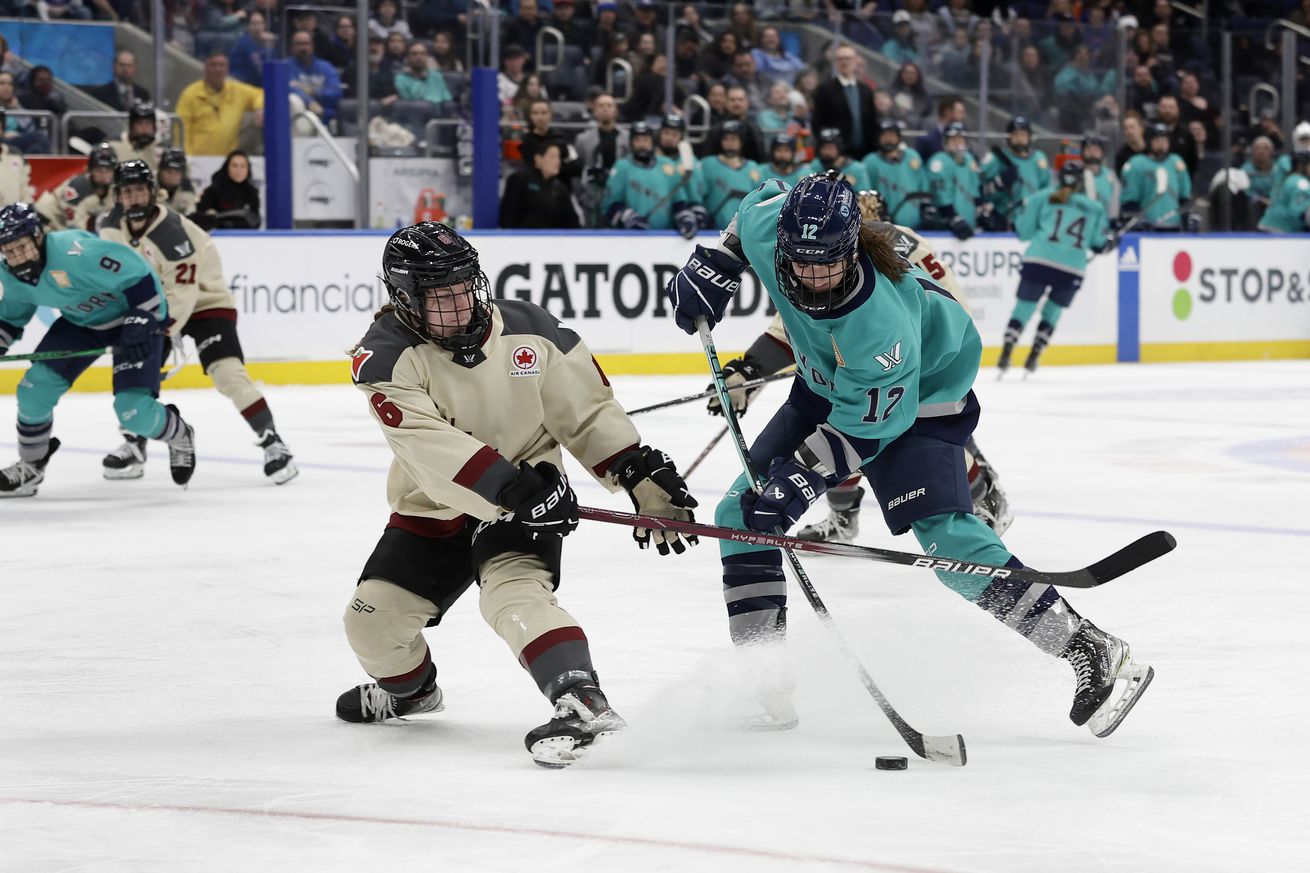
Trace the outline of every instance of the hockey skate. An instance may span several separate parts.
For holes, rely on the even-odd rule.
[[[182,432],[167,443],[170,459],[170,467],[172,478],[175,483],[186,487],[194,472],[196,461],[194,437],[194,428],[181,419],[176,407],[170,404],[167,408],[177,417],[182,426]]]
[[[147,441],[145,437],[123,432],[124,443],[103,458],[102,464],[104,478],[112,480],[142,478],[144,474],[144,465],[146,461]]]
[[[375,683],[362,684],[342,694],[337,700],[336,711],[338,718],[351,723],[380,723],[393,719],[430,712],[441,712],[444,708],[443,694],[436,682],[436,673],[434,669],[431,679],[411,697],[399,698],[386,691]]]
[[[808,541],[824,541],[838,543],[852,543],[859,532],[858,520],[860,508],[858,503],[849,509],[839,510],[830,507],[828,517],[821,522],[805,527],[796,534],[797,538]]]
[[[1037,370],[1042,349],[1038,346],[1035,343],[1024,364],[1025,373],[1024,378],[1026,378]]]
[[[0,498],[22,497],[35,496],[44,478],[44,470],[50,458],[60,446],[60,441],[53,437],[49,440],[47,452],[44,457],[35,461],[20,460],[0,471]]]
[[[265,430],[259,437],[257,444],[264,450],[264,474],[277,485],[286,483],[298,475],[298,470],[293,461],[293,456],[288,448],[274,430]]]
[[[737,661],[734,682],[737,700],[733,704],[729,714],[729,728],[736,730],[753,732],[790,731],[799,725],[799,715],[793,703],[793,696],[797,686],[784,638],[778,637],[740,644],[734,647]]]
[[[733,729],[750,732],[764,732],[783,731],[795,729],[799,724],[799,715],[792,701],[792,691],[788,690],[762,696],[757,700],[759,711],[737,719],[732,724]]]
[[[1014,343],[1006,341],[1003,345],[997,362],[998,374],[998,380],[1003,377],[1008,370],[1011,364],[1011,360],[1014,348]]]
[[[626,723],[610,706],[603,693],[595,683],[584,682],[571,687],[556,699],[554,716],[549,722],[530,731],[525,738],[525,745],[536,763],[546,768],[559,769],[574,763],[596,739],[607,736],[626,727]]]
[[[1076,725],[1086,724],[1096,737],[1108,737],[1125,718],[1153,679],[1153,667],[1132,661],[1127,643],[1101,630],[1086,620],[1061,655],[1074,668],[1077,684],[1069,719]]]

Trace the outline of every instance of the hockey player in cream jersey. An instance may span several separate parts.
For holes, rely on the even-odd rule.
[[[97,203],[107,202],[115,168],[118,162],[113,149],[107,142],[94,147],[88,159],[86,172],[74,176],[54,189],[45,191],[37,200],[34,206],[50,230],[61,230],[73,227],[88,229],[85,224],[77,225],[77,208],[86,198],[95,197]]]
[[[744,414],[759,388],[746,390],[732,387],[794,366],[795,359],[780,316],[776,315],[770,325],[743,356],[725,363],[723,371],[737,415]],[[971,435],[966,446],[967,474],[975,513],[1000,535],[1012,524],[1013,516],[1007,496],[1001,488],[994,469],[983,456]],[[858,533],[860,507],[864,493],[858,475],[828,491],[829,516],[822,521],[802,529],[796,536],[813,541],[852,542]],[[968,301],[953,271],[938,259],[929,243],[910,228],[896,225],[898,253],[930,276],[968,310]],[[862,220],[867,223],[886,223],[888,206],[878,190],[866,190],[859,193],[858,202]],[[712,415],[722,415],[717,397],[711,397],[708,409]]]
[[[561,469],[565,449],[610,491],[626,490],[639,513],[691,521],[694,502],[668,456],[644,444],[581,338],[543,309],[525,301],[491,298],[487,278],[471,245],[443,223],[425,222],[393,233],[384,250],[382,272],[390,300],[353,352],[352,375],[394,455],[386,488],[393,515],[359,578],[344,614],[346,636],[363,669],[375,680],[344,692],[336,702],[339,719],[368,724],[443,708],[443,696],[422,630],[443,620],[452,605],[476,579],[481,613],[554,706],[554,718],[528,733],[525,743],[534,760],[546,767],[566,767],[595,739],[625,726],[600,690],[583,629],[557,604],[562,538],[577,527],[577,500]],[[643,549],[653,540],[661,554],[686,550],[677,533],[638,530],[633,534]]]
[[[169,332],[175,342],[188,335],[194,340],[202,367],[220,393],[231,400],[256,435],[256,442],[264,451],[264,472],[276,485],[285,483],[299,474],[290,452],[277,433],[267,401],[248,375],[236,327],[237,313],[235,301],[226,284],[219,255],[208,233],[158,200],[151,168],[141,160],[128,160],[117,167],[114,183],[115,207],[100,220],[100,237],[131,245],[153,266],[162,282],[174,323]],[[104,477],[111,479],[140,478],[144,473],[146,442],[138,436],[124,433],[125,442],[103,459]]]

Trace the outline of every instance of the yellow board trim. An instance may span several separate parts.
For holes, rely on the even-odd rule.
[[[1178,362],[1268,360],[1303,358],[1310,358],[1310,340],[1287,340],[1283,341],[1256,341],[1200,343],[1143,343],[1140,348],[1141,362]]]

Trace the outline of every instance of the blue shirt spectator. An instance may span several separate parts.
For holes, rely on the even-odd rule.
[[[265,16],[261,12],[252,11],[249,16],[247,29],[235,42],[229,52],[230,75],[243,83],[262,88],[262,68],[265,63],[273,59],[273,35],[267,31]]]
[[[759,45],[751,51],[758,75],[769,80],[784,80],[790,82],[806,65],[802,59],[784,49],[778,29],[771,26],[760,30]]]
[[[298,31],[292,36],[291,45],[292,74],[290,84],[292,92],[303,99],[307,107],[325,123],[335,117],[342,90],[339,72],[330,64],[314,56],[313,49],[313,35],[306,31]]]

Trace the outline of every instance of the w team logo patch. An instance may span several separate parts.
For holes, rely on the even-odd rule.
[[[540,370],[538,364],[538,353],[530,346],[520,346],[513,351],[511,358],[513,366],[509,373],[511,377],[533,376],[540,375]]]
[[[882,367],[884,372],[889,371],[903,362],[902,353],[902,343],[898,340],[893,347],[886,352],[882,354],[875,355],[875,358]]]
[[[352,355],[352,362],[351,366],[352,372],[352,379],[357,382],[359,381],[360,373],[363,366],[373,355],[373,351],[361,347],[356,349]]]

